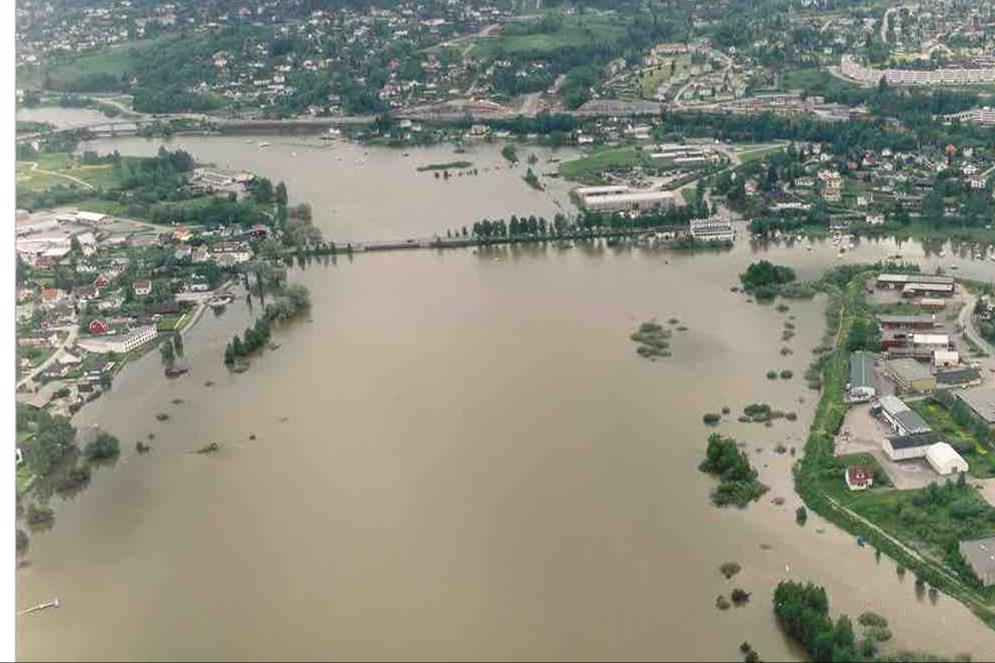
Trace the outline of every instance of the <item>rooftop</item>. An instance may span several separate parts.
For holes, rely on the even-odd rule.
[[[874,361],[873,356],[866,352],[861,351],[851,353],[850,358],[850,382],[851,388],[860,387],[872,387],[874,375]]]
[[[928,447],[941,441],[938,433],[931,431],[928,432],[918,433],[890,438],[890,444],[893,449],[902,449],[920,447]]]
[[[926,366],[911,358],[902,358],[888,361],[887,365],[890,371],[896,375],[902,382],[909,382],[928,378],[932,375]]]
[[[981,417],[985,421],[990,424],[995,424],[995,388],[988,388],[974,389],[961,392],[957,394],[957,397],[967,404],[977,416]]]
[[[959,546],[960,552],[979,576],[990,575],[995,573],[995,536],[987,538],[960,542]]]

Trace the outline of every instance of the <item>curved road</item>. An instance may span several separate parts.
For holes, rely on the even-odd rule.
[[[20,389],[24,385],[30,382],[55,362],[62,353],[65,348],[72,345],[75,341],[78,334],[78,326],[74,325],[67,327],[54,328],[60,331],[68,331],[67,339],[55,350],[50,357],[43,362],[29,374],[16,383],[16,389]]]
[[[974,323],[974,319],[973,312],[977,298],[975,295],[967,293],[965,299],[965,304],[962,308],[958,317],[958,322],[965,336],[987,353],[989,357],[980,359],[980,363],[988,368],[990,371],[995,372],[995,350],[990,343],[983,338]]]

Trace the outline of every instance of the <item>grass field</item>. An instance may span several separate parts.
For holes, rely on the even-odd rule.
[[[682,56],[665,62],[658,66],[645,69],[639,72],[638,82],[641,95],[644,98],[651,99],[655,98],[658,87],[671,79],[671,63],[676,61],[675,73],[681,73],[690,69],[690,59]]]
[[[735,147],[736,154],[740,159],[743,164],[758,160],[773,152],[785,149],[786,144],[749,144],[745,145],[739,145]]]
[[[18,68],[17,75],[17,86],[41,87],[44,83],[47,74],[50,89],[62,89],[77,82],[86,75],[101,74],[109,74],[119,79],[133,67],[132,59],[134,54],[158,46],[171,37],[164,36],[153,39],[125,44],[88,54],[67,62],[54,64],[45,68],[38,66]]]
[[[111,164],[81,165],[74,168],[68,168],[69,162],[67,153],[40,153],[34,162],[17,162],[16,167],[17,188],[22,191],[44,191],[56,185],[87,187],[74,180],[79,180],[94,188],[112,189],[120,186],[120,181]]]
[[[812,94],[825,94],[830,92],[855,90],[860,89],[858,85],[844,81],[834,76],[826,70],[815,68],[809,68],[787,71],[782,75],[782,87],[786,90],[806,91]]]
[[[560,163],[558,170],[561,176],[568,179],[573,179],[598,176],[603,170],[611,168],[627,168],[642,164],[644,160],[643,153],[632,146],[602,150],[581,158]]]
[[[553,32],[538,32],[531,34],[501,34],[484,36],[474,39],[470,54],[478,58],[492,59],[502,54],[513,55],[532,53],[537,54],[548,53],[564,47],[579,46],[587,46],[600,43],[613,43],[625,38],[627,32],[614,15],[587,13],[583,15],[565,16],[559,28]]]

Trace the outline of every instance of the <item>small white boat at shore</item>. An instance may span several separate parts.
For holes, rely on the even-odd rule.
[[[264,141],[258,143],[258,147],[262,148],[269,147],[271,143]]]

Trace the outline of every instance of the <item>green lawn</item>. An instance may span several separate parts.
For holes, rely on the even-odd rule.
[[[826,70],[817,68],[807,68],[788,71],[783,74],[782,81],[782,87],[786,90],[804,91],[816,95],[824,95],[831,92],[861,89],[858,85],[840,79],[834,76]]]
[[[83,181],[95,188],[112,189],[120,187],[120,181],[111,164],[81,165],[69,169],[69,155],[65,153],[44,153],[36,156],[37,169],[28,161],[16,163],[17,187],[23,191],[41,192],[58,185],[87,188],[70,178]],[[125,158],[137,161],[136,158]]]
[[[16,470],[16,493],[18,496],[22,495],[29,485],[29,483],[34,476],[30,469],[27,467],[27,463],[21,463]]]
[[[928,502],[925,490],[905,491],[898,490],[855,492],[850,494],[845,501],[846,506],[873,522],[883,529],[904,540],[920,542],[936,558],[942,558],[949,544],[967,539],[980,538],[995,534],[995,523],[987,518],[993,509],[972,487],[968,486],[951,491],[951,498],[937,502]]]
[[[771,152],[785,149],[786,145],[782,144],[756,144],[752,145],[737,145],[735,148],[737,155],[743,164],[747,164],[753,161],[761,159]]]
[[[601,43],[614,43],[625,38],[627,32],[613,14],[598,14],[589,12],[583,15],[564,16],[562,23],[556,31],[547,33],[541,32],[530,34],[501,34],[484,36],[474,39],[470,54],[478,58],[492,59],[501,55],[544,54],[566,47],[588,46]]]
[[[628,168],[644,163],[644,158],[641,151],[632,146],[600,150],[584,157],[560,163],[558,170],[561,176],[568,179],[574,179],[586,177],[593,177],[599,175],[603,170],[611,168]]]

